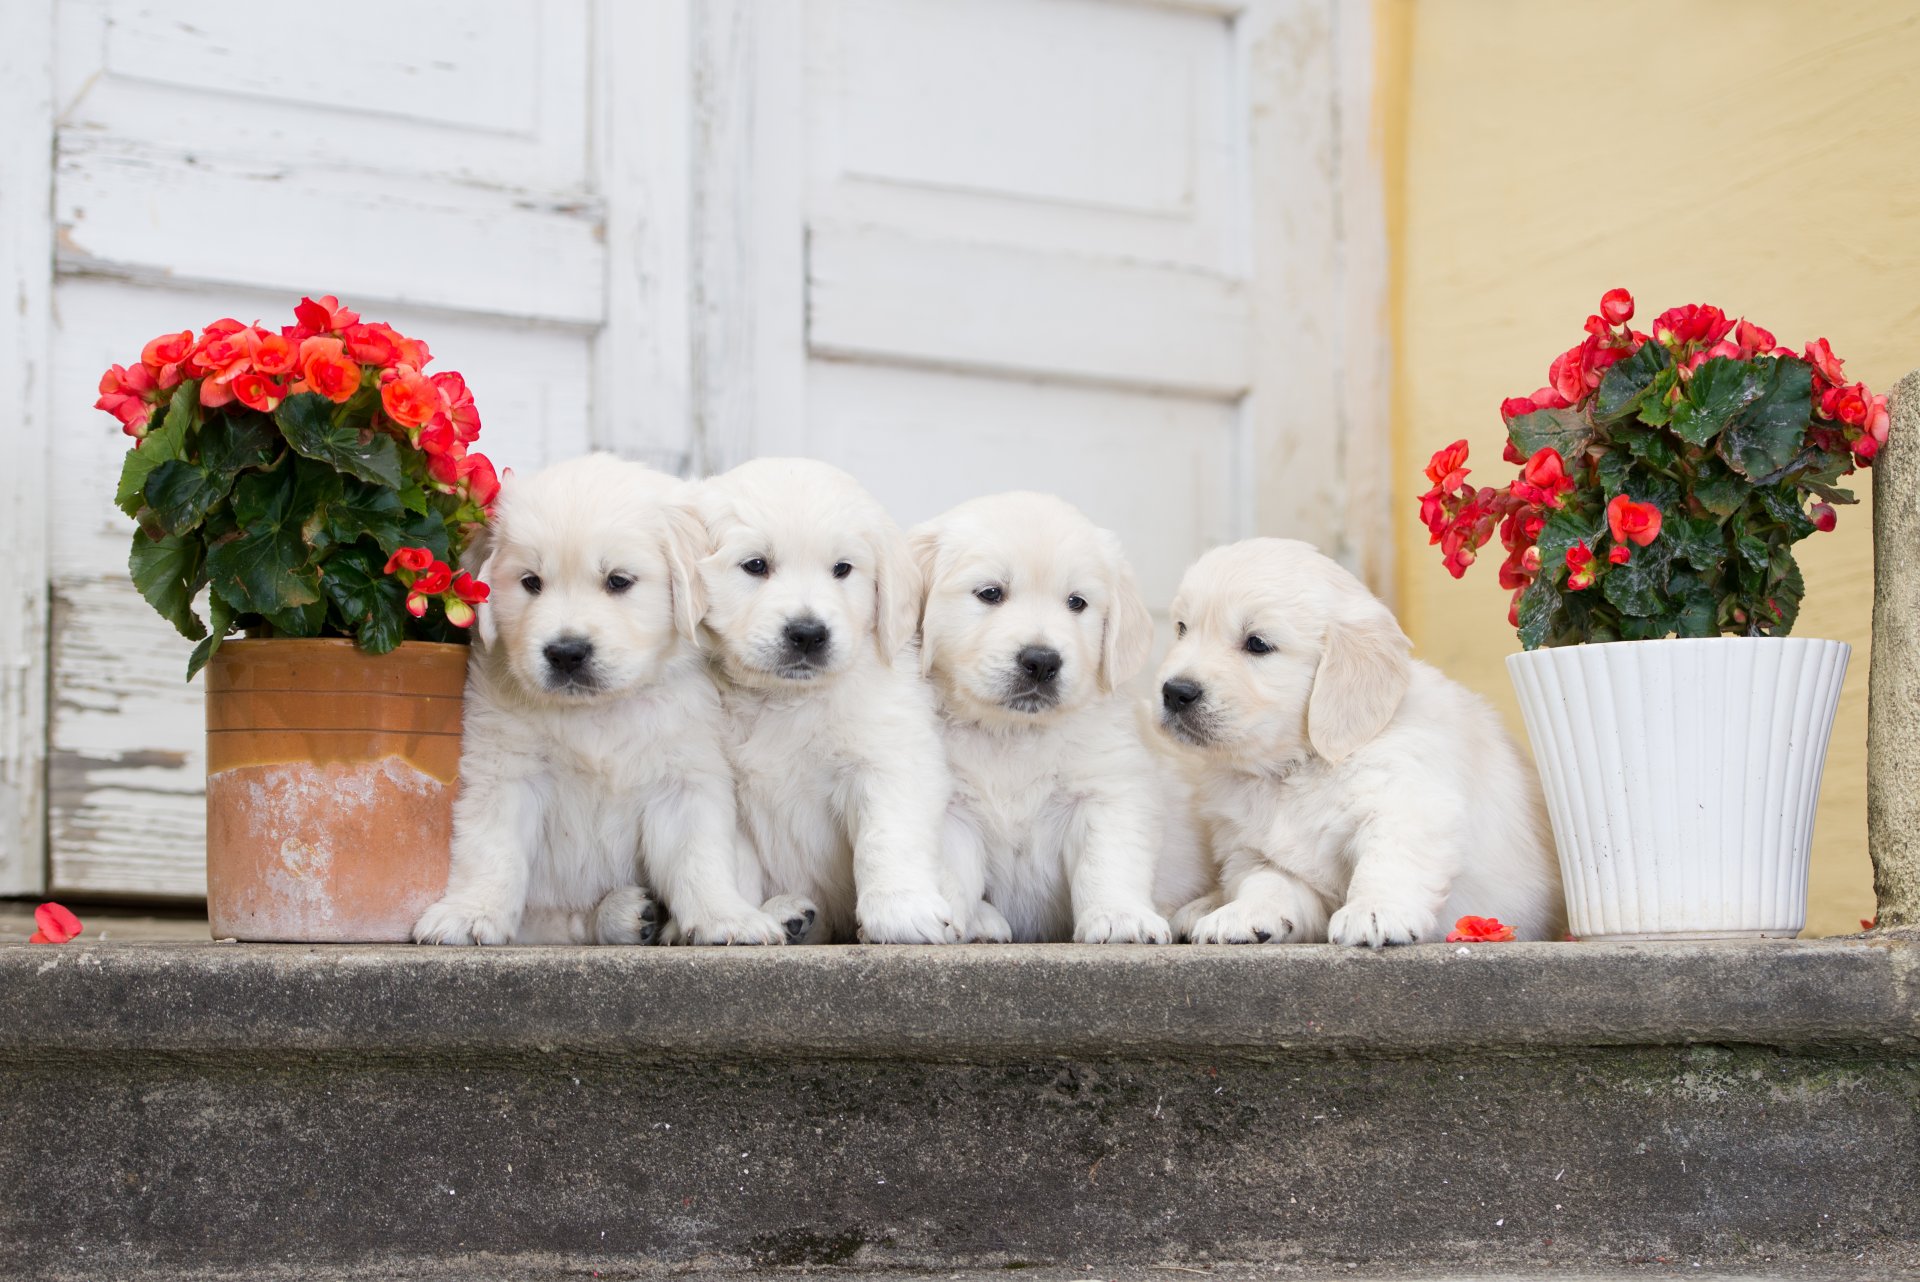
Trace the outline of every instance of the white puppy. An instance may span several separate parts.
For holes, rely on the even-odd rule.
[[[1118,690],[1147,664],[1153,625],[1117,539],[1057,497],[1015,492],[968,502],[915,529],[910,540],[926,584],[920,661],[940,697],[946,744],[957,787],[946,824],[949,861],[984,866],[986,909],[977,911],[985,937],[1037,941],[1164,943],[1172,938],[1166,915],[1205,891],[1212,880],[1185,783],[1143,743],[1135,708]]]
[[[695,641],[701,598],[692,564],[703,534],[692,512],[672,501],[678,482],[636,464],[599,454],[505,481],[483,545],[471,556],[492,593],[480,610],[465,699],[463,744],[448,890],[413,928],[420,943],[647,943],[659,918],[646,886],[661,896],[681,935],[703,943],[779,944],[787,932],[783,922],[754,907],[740,892],[733,785],[722,745],[720,704]]]
[[[810,459],[765,459],[748,463],[699,486],[699,507],[706,526],[707,554],[699,563],[715,669],[726,708],[745,841],[757,858],[762,890],[785,903],[797,895],[818,907],[807,941],[861,939],[877,943],[956,942],[966,934],[981,888],[942,861],[938,837],[950,787],[931,697],[909,645],[918,618],[919,582],[904,536],[876,501],[845,473]]]
[[[1564,904],[1537,778],[1488,704],[1428,665],[1409,660],[1409,642],[1387,609],[1354,577],[1304,542],[1255,539],[1210,551],[1187,571],[1173,606],[1177,638],[1161,669],[1160,728],[1200,758],[1200,805],[1220,863],[1222,894],[1184,908],[1174,925],[1198,942],[1322,941],[1367,946],[1440,940],[1460,915],[1496,916],[1524,939],[1560,938]]]

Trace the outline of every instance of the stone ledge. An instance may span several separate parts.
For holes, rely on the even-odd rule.
[[[1376,954],[1319,947],[700,950],[321,948],[197,944],[0,947],[0,1189],[7,1276],[90,1279],[676,1277],[1028,1273],[1045,1279],[1612,1274],[1873,1277],[1920,1269],[1920,947],[1882,939],[1763,944],[1425,946]]]
[[[358,1052],[401,1055],[524,1050],[749,1055],[771,1050],[824,1057],[960,1059],[1044,1055],[1163,1057],[1242,1052],[1413,1054],[1442,1049],[1724,1045],[1912,1051],[1920,1046],[1920,946],[1881,939],[1820,942],[1434,945],[1371,952],[1326,946],[1125,948],[1063,945],[921,948],[844,947],[767,950],[528,948],[457,950],[400,946],[88,945],[0,947],[0,1052]]]

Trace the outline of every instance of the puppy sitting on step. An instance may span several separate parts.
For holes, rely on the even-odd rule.
[[[1135,710],[1117,689],[1146,665],[1153,624],[1114,534],[1097,528],[1066,502],[1040,493],[1014,493],[967,502],[915,530],[911,540],[926,586],[920,662],[940,697],[945,739],[956,786],[945,830],[949,861],[985,868],[984,937],[1025,941],[1167,943],[1172,938],[1166,915],[1204,891],[1212,880],[1184,781],[1144,744]]]
[[[929,693],[910,648],[920,603],[918,575],[901,531],[852,476],[805,458],[751,461],[698,487],[708,553],[700,562],[714,670],[722,691],[746,843],[755,855],[764,893],[818,904],[805,942],[956,943],[968,934],[980,885],[957,879],[942,859],[938,834],[951,786]]]
[[[1497,916],[1523,939],[1558,939],[1564,930],[1561,890],[1538,779],[1489,705],[1430,666],[1409,659],[1410,643],[1388,610],[1352,575],[1305,543],[1264,537],[1213,550],[1188,569],[1173,605],[1177,639],[1161,668],[1159,723],[1167,737],[1197,757],[1201,817],[1210,829],[1223,891],[1186,907],[1174,924],[1198,943],[1322,941],[1372,946],[1441,940],[1461,915]]]
[[[416,924],[413,937],[422,943],[649,943],[662,916],[647,888],[661,896],[681,938],[711,944],[777,944],[787,936],[786,924],[754,906],[739,890],[733,784],[722,745],[720,702],[695,641],[702,597],[692,566],[701,534],[695,516],[675,503],[679,482],[634,463],[598,454],[504,481],[492,522],[472,556],[492,595],[480,609],[465,699],[463,745],[448,891]]]

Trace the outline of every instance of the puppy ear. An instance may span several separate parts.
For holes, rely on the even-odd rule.
[[[497,516],[490,522],[478,527],[459,558],[459,567],[480,582],[493,587],[492,578],[497,540]],[[475,639],[483,647],[491,646],[497,640],[497,630],[490,602],[483,602],[475,607],[476,614],[473,629]]]
[[[1362,617],[1336,621],[1328,628],[1308,707],[1308,739],[1315,753],[1331,762],[1341,761],[1385,729],[1401,703],[1410,682],[1410,642],[1386,608],[1377,603]]]
[[[698,564],[710,551],[707,526],[698,513],[685,504],[669,502],[663,508],[667,527],[664,547],[674,624],[680,634],[690,640],[698,640],[699,626],[707,611],[707,600]]]
[[[925,629],[925,610],[935,581],[942,533],[937,525],[930,522],[914,528],[908,536],[908,548],[920,580],[917,615],[920,637],[920,670],[923,677],[931,674],[934,651],[933,637]]]
[[[1153,621],[1117,536],[1103,529],[1099,537],[1108,561],[1108,586],[1110,598],[1103,634],[1098,677],[1101,692],[1111,693],[1139,673],[1150,656],[1153,639]]]
[[[881,524],[872,540],[874,559],[875,593],[874,637],[881,656],[889,664],[912,638],[918,626],[923,602],[922,578],[906,537],[888,520]]]

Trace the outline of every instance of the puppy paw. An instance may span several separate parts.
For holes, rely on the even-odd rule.
[[[638,886],[619,886],[608,892],[595,907],[591,915],[593,927],[593,941],[603,945],[642,945],[655,942],[662,913],[659,906],[646,889]]]
[[[1177,941],[1187,942],[1194,940],[1197,923],[1203,918],[1223,906],[1221,896],[1216,892],[1192,900],[1177,911],[1170,923],[1170,930]]]
[[[1074,941],[1079,943],[1162,944],[1171,942],[1172,934],[1169,922],[1150,910],[1092,910],[1081,916],[1075,924]]]
[[[1196,943],[1251,944],[1292,942],[1304,935],[1301,924],[1277,906],[1265,902],[1236,900],[1202,916],[1193,925],[1190,938]]]
[[[799,895],[778,895],[762,905],[761,911],[781,921],[785,943],[795,945],[807,942],[813,933],[818,917],[818,908],[811,900]]]
[[[1389,945],[1434,941],[1441,938],[1434,915],[1430,912],[1402,905],[1380,902],[1354,902],[1346,905],[1332,916],[1327,936],[1332,943],[1353,946],[1368,946],[1376,949]]]
[[[1010,925],[1000,911],[990,903],[983,900],[975,905],[966,934],[966,942],[979,943],[1011,943],[1013,937]]]
[[[682,921],[677,937],[678,942],[693,945],[720,946],[768,946],[784,944],[788,938],[788,927],[783,921],[764,911],[751,910],[735,915],[710,917],[692,921]]]
[[[943,897],[934,893],[910,891],[887,891],[862,894],[855,907],[860,942],[875,944],[932,944],[961,942],[962,932],[954,922],[951,908]]]
[[[496,909],[444,900],[427,909],[413,927],[412,936],[416,943],[455,945],[502,945],[511,942],[517,922],[512,915]]]

